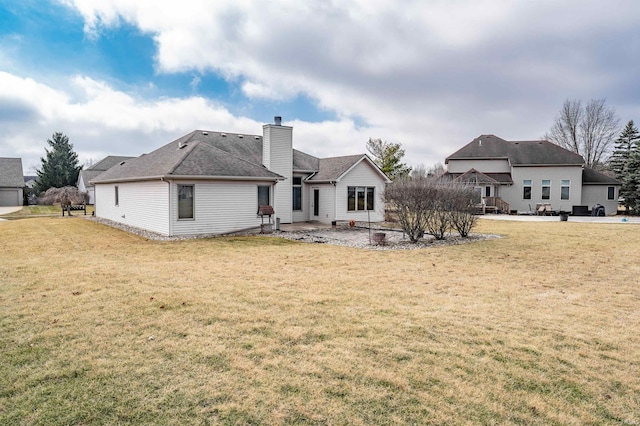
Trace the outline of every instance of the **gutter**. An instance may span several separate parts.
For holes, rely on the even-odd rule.
[[[102,181],[90,181],[91,184],[105,184],[110,183],[131,182],[159,180],[169,179],[170,180],[178,179],[185,180],[209,180],[254,181],[264,181],[275,182],[287,179],[279,175],[276,177],[259,177],[253,176],[249,177],[229,176],[205,176],[183,175],[185,176],[177,175],[155,175],[157,176],[137,177],[101,180]]]

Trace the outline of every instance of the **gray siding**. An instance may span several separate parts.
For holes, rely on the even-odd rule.
[[[605,208],[606,215],[617,214],[618,202],[617,202],[619,187],[613,185],[594,185],[584,184],[582,191],[582,203],[590,208],[597,204],[602,204]],[[609,200],[607,199],[609,187],[614,187],[614,200]]]
[[[508,187],[504,186],[500,187],[498,196],[509,203],[511,210],[528,211],[530,205],[533,209],[537,203],[547,203],[551,204],[553,210],[571,211],[573,205],[582,205],[582,168],[579,166],[556,166],[552,167],[514,167],[512,173],[513,185]],[[561,200],[561,180],[570,180],[570,196],[568,200]],[[542,180],[551,180],[550,200],[542,200]],[[527,200],[523,198],[523,180],[532,180],[532,188],[531,199]]]
[[[473,168],[483,173],[507,173],[511,172],[511,168],[508,159],[492,160],[454,160],[450,159],[447,166],[448,173],[464,173]]]
[[[257,215],[258,207],[258,201],[257,197],[258,185],[269,185],[271,183],[218,181],[214,182],[200,181],[177,181],[172,183],[172,191],[171,202],[173,235],[210,234],[221,234],[243,230],[252,227],[259,227],[262,219]],[[178,219],[177,184],[194,185],[194,219]],[[264,218],[266,224],[269,218]]]
[[[279,181],[275,188],[273,204],[276,214],[280,219],[282,223],[290,223],[293,221],[292,202],[292,186],[293,164],[292,133],[292,128],[285,126],[278,126],[270,124],[263,126],[263,161],[265,166],[270,170],[286,178],[285,180]]]
[[[117,222],[166,235],[170,235],[168,206],[169,202],[169,182],[159,181],[152,181],[110,184],[95,184],[96,210],[96,216]],[[119,203],[115,206],[115,189],[118,185]]]
[[[345,175],[336,185],[335,191],[335,220],[348,220],[365,221],[369,219],[376,222],[384,221],[384,204],[382,199],[385,187],[385,182],[378,172],[366,162],[362,161]],[[362,186],[366,187],[375,186],[375,191],[374,211],[370,211],[369,214],[365,211],[348,211],[347,191],[349,186]]]

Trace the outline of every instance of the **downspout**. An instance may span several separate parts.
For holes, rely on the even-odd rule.
[[[330,184],[332,184],[334,188],[334,217],[333,222],[336,222],[337,224],[337,211],[338,201],[337,186],[336,181],[330,181]]]
[[[172,189],[173,185],[172,184],[172,180],[169,180],[165,181],[163,177],[160,177],[161,181],[167,182],[169,186],[168,189],[168,216],[169,224],[168,222],[169,227],[168,232],[169,236],[173,236],[173,222],[174,224],[173,217],[173,207],[172,200],[173,202]]]

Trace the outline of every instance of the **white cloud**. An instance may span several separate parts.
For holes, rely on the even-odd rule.
[[[40,157],[45,155],[46,142],[56,130],[65,133],[69,138],[82,163],[91,160],[97,161],[107,155],[128,155],[137,156],[155,149],[195,129],[204,129],[261,135],[263,123],[244,117],[233,116],[227,109],[204,98],[196,96],[185,98],[164,98],[152,100],[139,99],[114,89],[104,82],[95,80],[85,76],[76,76],[70,79],[67,92],[55,89],[28,78],[23,78],[4,72],[0,72],[0,87],[6,88],[0,92],[0,126],[4,136],[0,141],[0,157],[22,157],[25,173],[33,173],[34,169],[40,166]],[[287,122],[285,117],[285,124],[294,126],[295,137],[294,144],[297,149],[323,156],[364,152],[364,143],[350,144],[344,141],[366,141],[371,130],[358,128],[349,120],[309,123],[298,121]]]
[[[101,30],[127,22],[153,37],[157,48],[155,69],[161,73],[215,73],[237,86],[247,98],[285,102],[301,95],[340,118],[335,121],[315,123],[293,120],[297,148],[321,156],[361,152],[369,136],[403,143],[409,164],[438,162],[478,134],[492,133],[508,139],[535,139],[547,130],[564,99],[606,98],[609,104],[616,107],[623,119],[638,119],[638,63],[637,24],[640,12],[635,0],[619,0],[614,7],[603,2],[564,1],[498,2],[491,0],[418,1],[348,0],[339,2],[282,0],[259,2],[244,0],[187,0],[180,2],[152,0],[60,0],[83,15],[86,33],[99,38]],[[109,85],[86,76],[75,77],[64,91],[12,75],[0,75],[13,89],[0,94],[0,100],[36,122],[22,130],[32,145],[37,142],[39,151],[53,131],[73,129],[72,141],[81,152],[136,155],[154,148],[194,128],[259,133],[262,123],[235,115],[211,100],[194,96],[186,98],[145,99],[113,89]],[[24,135],[3,143],[27,153]]]

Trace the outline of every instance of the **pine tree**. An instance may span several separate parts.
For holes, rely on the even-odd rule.
[[[629,156],[629,159],[625,167],[623,176],[621,180],[622,183],[620,191],[620,196],[624,198],[623,204],[627,209],[628,213],[630,208],[634,210],[634,214],[638,214],[640,211],[640,146],[636,145],[634,149]]]
[[[630,120],[618,138],[614,147],[614,151],[610,160],[610,167],[617,179],[622,179],[625,167],[629,159],[631,153],[640,141],[640,134],[638,130],[634,125],[633,120]]]
[[[50,188],[58,188],[76,185],[79,173],[82,168],[78,163],[78,156],[73,150],[73,146],[69,141],[68,137],[62,133],[56,132],[47,142],[51,148],[51,150],[45,148],[46,154],[46,158],[41,158],[42,167],[37,172],[36,190],[40,192],[43,192]]]
[[[627,209],[627,213],[631,207],[637,212],[637,205],[640,200],[639,186],[640,182],[640,133],[631,119],[627,124],[625,128],[617,139],[614,152],[610,161],[610,167],[616,178],[621,181],[621,186],[619,194],[624,200],[623,204]]]

